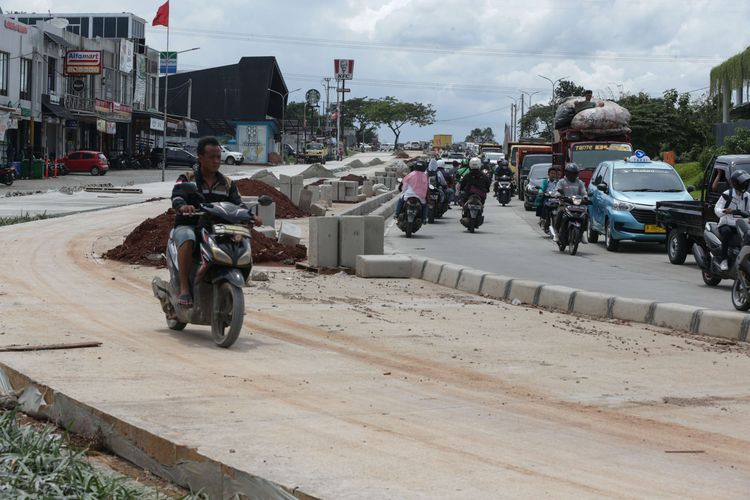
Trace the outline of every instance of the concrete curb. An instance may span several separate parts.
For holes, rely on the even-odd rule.
[[[424,257],[411,256],[411,278],[420,279],[459,290],[500,300],[513,301],[554,311],[579,314],[602,319],[614,319],[648,324],[691,333],[747,342],[750,331],[750,314],[731,311],[712,310],[683,304],[665,303],[616,296],[498,275],[450,263]]]
[[[364,215],[370,214],[375,215],[385,215],[378,213],[372,213],[376,210],[388,202],[392,200],[396,193],[396,191],[391,191],[389,192],[375,196],[365,201],[359,203],[336,215],[339,216]]]

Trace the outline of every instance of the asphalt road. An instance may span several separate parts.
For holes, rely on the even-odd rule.
[[[502,208],[495,199],[488,199],[485,215],[485,224],[474,234],[469,234],[459,222],[459,208],[454,206],[442,220],[422,228],[412,239],[406,239],[394,224],[388,224],[386,232],[386,246],[390,251],[426,256],[494,273],[621,296],[687,304],[715,309],[734,310],[730,298],[731,281],[725,280],[717,287],[708,287],[704,283],[691,255],[683,266],[676,266],[669,263],[663,244],[624,242],[617,253],[608,252],[602,243],[581,245],[576,256],[562,254],[538,226],[534,213],[524,211],[522,203],[515,198],[510,205]]]

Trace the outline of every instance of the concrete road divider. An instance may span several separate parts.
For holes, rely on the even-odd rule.
[[[358,255],[356,262],[356,275],[363,278],[411,278],[412,262],[410,256],[401,255]]]
[[[483,271],[424,257],[403,255],[400,260],[373,261],[372,265],[360,271],[358,262],[358,275],[372,274],[375,278],[381,271],[372,271],[375,265],[394,266],[390,272],[400,277],[409,276],[413,279],[422,279],[429,282],[499,300],[512,301],[517,300],[523,304],[560,312],[578,314],[607,320],[612,319],[644,323],[679,331],[743,341],[747,341],[750,330],[750,315],[732,311],[721,311],[674,303],[662,303],[616,296],[488,273]],[[366,261],[360,265],[368,266],[370,262]]]

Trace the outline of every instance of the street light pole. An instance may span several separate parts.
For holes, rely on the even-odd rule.
[[[268,87],[267,90],[274,93],[278,95],[282,98],[282,122],[281,139],[281,143],[279,147],[279,154],[283,156],[283,147],[285,131],[285,118],[286,98],[292,93],[301,90],[301,88],[299,88],[286,92],[288,93],[283,94]]]
[[[551,103],[553,108],[552,111],[552,121],[554,122],[554,117],[556,113],[555,94],[555,85],[566,78],[568,78],[568,76],[561,77],[554,81],[547,77],[542,75],[536,75],[550,82],[552,87]]]
[[[513,103],[511,106],[511,121],[512,125],[511,130],[511,140],[514,141],[516,140],[516,134],[517,128],[516,124],[517,112],[517,105],[518,99],[508,96],[505,96],[513,101]]]
[[[531,106],[531,97],[536,94],[541,92],[542,91],[538,91],[530,93],[525,91],[521,91],[522,96],[521,97],[522,106],[521,119],[521,126],[520,124],[521,134],[520,134],[522,137],[523,129],[524,107],[524,102],[523,97],[524,95],[528,96],[528,106],[527,110],[530,110]]]

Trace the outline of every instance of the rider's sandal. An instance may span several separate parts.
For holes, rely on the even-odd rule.
[[[180,306],[187,307],[192,307],[193,305],[193,301],[190,295],[188,294],[183,294],[178,297],[178,303]]]

